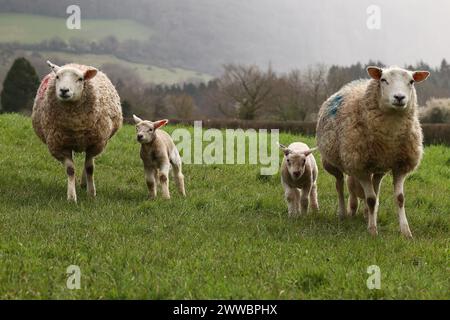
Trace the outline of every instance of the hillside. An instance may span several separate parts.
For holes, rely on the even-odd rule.
[[[363,215],[341,221],[336,216],[337,201],[333,178],[319,167],[319,213],[289,220],[279,176],[260,177],[258,165],[184,165],[188,198],[184,199],[174,192],[171,201],[158,200],[151,202],[146,200],[146,187],[134,127],[125,125],[112,140],[103,155],[97,159],[95,173],[98,196],[94,201],[87,199],[84,191],[78,188],[79,205],[66,203],[66,180],[62,166],[49,155],[47,149],[33,133],[30,119],[19,115],[0,115],[0,144],[2,148],[0,159],[0,257],[0,297],[4,299],[322,299],[448,299],[448,241],[450,200],[445,190],[450,178],[450,149],[442,146],[427,146],[420,169],[410,176],[405,185],[407,214],[415,238],[412,242],[401,238],[392,197],[392,179],[388,176],[382,184],[379,217],[379,238],[369,237]],[[367,267],[376,264],[381,268],[381,290],[370,290],[366,287]],[[66,268],[70,265],[78,265],[81,270],[81,290],[68,290]],[[286,144],[300,139],[313,146],[315,139],[282,133],[279,142]],[[76,173],[80,172],[82,157],[76,156]],[[176,127],[168,126],[167,131],[172,132]]]

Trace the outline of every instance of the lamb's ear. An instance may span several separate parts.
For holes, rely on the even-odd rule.
[[[382,69],[378,67],[374,66],[370,66],[368,67],[367,68],[367,72],[371,78],[372,78],[376,80],[380,80],[382,75]]]
[[[306,156],[309,156],[311,154],[318,149],[317,148],[317,147],[310,149],[302,153]]]
[[[57,73],[59,71],[60,67],[55,64],[54,64],[48,60],[46,62],[49,67],[51,68],[54,73]]]
[[[415,82],[421,82],[425,80],[429,77],[430,73],[431,72],[425,71],[417,71],[413,72],[413,78]]]
[[[85,81],[89,80],[93,78],[97,75],[98,70],[95,68],[92,67],[90,68],[84,72],[84,79]]]
[[[156,129],[166,125],[168,122],[168,120],[166,119],[162,119],[164,120],[160,120],[153,123],[154,127],[154,129]]]
[[[138,117],[137,116],[133,114],[133,118],[136,124],[137,124],[143,121],[143,120]]]
[[[289,148],[284,145],[280,143],[278,143],[279,147],[283,152],[285,155],[286,156],[292,152]]]

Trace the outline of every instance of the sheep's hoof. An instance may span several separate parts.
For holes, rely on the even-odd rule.
[[[409,239],[413,239],[412,233],[411,232],[408,226],[401,228],[401,232],[405,238]]]
[[[378,235],[377,227],[369,227],[368,230],[371,235],[374,236],[374,237]]]
[[[75,204],[77,203],[77,199],[76,196],[71,195],[73,196],[68,196],[67,199],[67,201],[71,203],[75,203]]]

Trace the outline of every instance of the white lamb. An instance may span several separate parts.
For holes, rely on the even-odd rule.
[[[159,129],[168,123],[166,119],[153,122],[140,119],[138,116],[132,115],[136,124],[137,140],[141,145],[140,155],[144,165],[145,178],[149,192],[149,199],[154,199],[158,193],[156,187],[158,180],[161,185],[162,197],[165,199],[170,199],[169,186],[169,181],[168,179],[170,167],[172,166],[176,184],[180,193],[185,197],[184,177],[182,173],[182,162],[178,151],[170,135],[164,131]]]
[[[122,113],[120,99],[113,85],[105,74],[93,67],[76,64],[69,64],[61,67],[47,61],[53,72],[47,75],[41,83],[34,103],[32,117],[33,128],[38,136],[47,146],[52,156],[64,164],[68,178],[67,200],[77,202],[75,170],[73,159],[73,152],[86,152],[84,171],[82,178],[82,184],[87,186],[88,195],[94,197],[96,193],[93,175],[94,169],[94,157],[102,152],[110,139],[122,125]]]
[[[308,209],[309,202],[311,202],[311,206],[314,211],[318,211],[319,208],[317,196],[317,186],[318,168],[314,157],[312,153],[316,148],[311,149],[305,144],[300,142],[296,142],[291,144],[287,147],[279,143],[279,145],[284,154],[284,158],[281,167],[281,182],[285,192],[285,196],[288,206],[288,213],[290,217],[300,214],[306,214]]]
[[[401,231],[407,238],[412,236],[405,213],[403,185],[407,175],[419,165],[423,153],[421,128],[417,114],[417,100],[415,84],[424,80],[430,75],[428,71],[410,71],[395,67],[383,69],[370,66],[367,70],[371,80],[361,80],[350,83],[326,100],[320,109],[317,130],[317,142],[322,158],[324,168],[335,177],[339,203],[339,214],[342,218],[345,214],[344,185],[344,173],[353,177],[352,200],[349,205],[351,214],[356,210],[354,201],[357,196],[358,182],[364,192],[368,214],[368,230],[373,235],[377,235],[377,217],[379,188],[383,177],[387,172],[392,171],[394,186],[394,193],[398,210],[399,222]]]

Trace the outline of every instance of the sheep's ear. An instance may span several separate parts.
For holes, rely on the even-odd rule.
[[[162,120],[160,120],[153,123],[154,127],[154,129],[156,129],[166,125],[168,122],[168,120],[166,119]]]
[[[371,78],[372,78],[376,80],[380,80],[382,75],[382,69],[378,67],[374,66],[370,66],[368,67],[367,68],[367,72]]]
[[[317,147],[310,149],[302,153],[306,156],[309,156],[311,154],[318,149],[317,148]]]
[[[98,70],[95,68],[90,68],[84,72],[84,81],[89,80],[93,78],[97,75]]]
[[[283,152],[286,156],[292,152],[289,148],[284,145],[280,143],[278,143],[279,147]]]
[[[425,80],[429,77],[430,73],[431,72],[425,71],[417,71],[413,72],[413,78],[415,82],[421,82]]]
[[[137,116],[133,114],[133,118],[136,124],[137,124],[143,121],[143,120],[138,117]]]
[[[55,64],[54,64],[48,60],[46,62],[49,67],[51,68],[54,73],[57,73],[59,71],[60,67]]]

